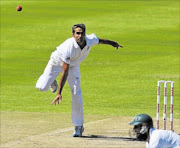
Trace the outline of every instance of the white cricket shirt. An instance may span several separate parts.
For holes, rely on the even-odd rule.
[[[180,136],[177,134],[171,131],[165,130],[156,130],[155,128],[151,128],[150,131],[150,138],[149,142],[146,142],[146,148],[176,148],[180,147]]]
[[[51,58],[58,62],[60,61],[64,61],[66,63],[70,65],[70,67],[75,66],[82,62],[88,55],[92,47],[93,46],[98,44],[99,42],[99,40],[95,34],[90,34],[92,35],[86,35],[85,37],[86,41],[86,45],[82,50],[79,46],[76,41],[74,37],[72,37],[68,39],[58,46],[55,51],[51,54]]]

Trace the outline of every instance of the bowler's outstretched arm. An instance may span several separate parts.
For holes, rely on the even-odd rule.
[[[117,48],[118,50],[118,46],[119,47],[123,48],[123,46],[119,45],[117,42],[105,39],[99,39],[99,44],[107,44]]]

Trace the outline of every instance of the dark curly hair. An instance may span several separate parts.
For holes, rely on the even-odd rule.
[[[82,24],[76,24],[72,26],[72,33],[76,32],[74,30],[77,28],[81,28],[84,33],[86,30],[86,29],[85,25],[81,23]]]

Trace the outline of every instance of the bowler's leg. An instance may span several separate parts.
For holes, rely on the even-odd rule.
[[[47,91],[50,87],[50,86],[54,81],[61,71],[62,69],[61,67],[53,64],[55,62],[51,59],[50,59],[43,73],[38,80],[36,84],[36,88],[40,90],[41,91]]]
[[[79,66],[75,66],[77,67],[71,67],[73,68],[70,67],[68,76],[67,80],[71,88],[72,100],[72,122],[74,126],[82,126],[84,123],[84,114],[83,105],[82,94],[80,84],[80,77]]]

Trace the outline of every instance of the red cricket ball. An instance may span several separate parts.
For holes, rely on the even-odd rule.
[[[17,8],[17,11],[21,11],[22,10],[22,6],[17,6],[16,10]]]

